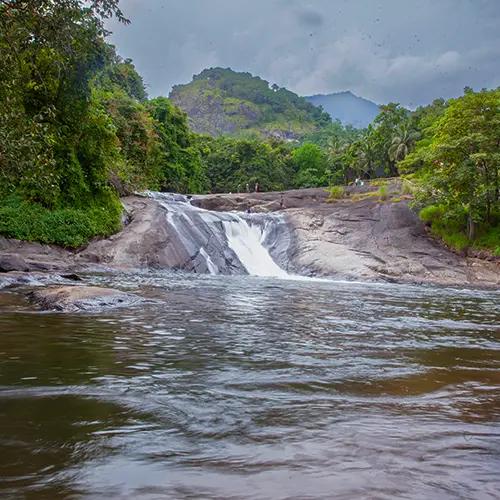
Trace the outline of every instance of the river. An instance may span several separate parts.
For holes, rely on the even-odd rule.
[[[252,277],[149,273],[132,275],[97,275],[85,277],[95,284],[112,284],[125,290],[140,291],[149,301],[136,307],[97,314],[34,313],[20,293],[3,293],[0,300],[0,498],[23,498],[213,498],[272,499],[297,498],[497,498],[500,487],[500,293],[390,284],[365,284]]]

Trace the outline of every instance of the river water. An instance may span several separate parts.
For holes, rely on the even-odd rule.
[[[129,309],[97,314],[32,313],[19,293],[1,294],[0,308],[0,498],[129,498],[138,499],[175,498],[423,498],[497,498],[500,490],[500,293],[386,284],[364,284],[248,277],[169,274],[87,277],[92,281],[142,293],[149,302]]]

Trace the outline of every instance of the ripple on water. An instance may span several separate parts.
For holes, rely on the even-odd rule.
[[[286,498],[495,498],[500,488],[500,379],[500,293],[408,286],[153,274],[142,275],[94,276],[89,279],[104,286],[110,279],[125,289],[139,289],[153,301],[131,310],[93,315],[30,314],[13,294],[0,313],[0,454],[1,496],[59,497]]]

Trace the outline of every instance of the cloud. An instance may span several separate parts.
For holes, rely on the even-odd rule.
[[[301,9],[297,14],[298,19],[300,24],[310,27],[314,28],[322,25],[324,21],[323,16],[318,12],[311,9]]]
[[[167,94],[172,85],[189,81],[193,75],[206,67],[217,65],[247,71],[304,95],[349,90],[378,102],[396,101],[408,106],[426,103],[437,97],[448,97],[459,94],[467,84],[475,88],[500,86],[500,0],[422,0],[410,3],[397,0],[360,0],[353,2],[342,0],[257,0],[248,3],[241,0],[121,0],[121,7],[132,22],[131,26],[109,25],[114,32],[112,39],[123,57],[131,57],[148,84],[150,95]]]

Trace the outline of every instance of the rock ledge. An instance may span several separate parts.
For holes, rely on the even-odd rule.
[[[44,310],[52,310],[68,312],[83,311],[92,311],[133,305],[143,300],[136,295],[113,289],[91,286],[74,286],[51,286],[31,292],[28,296],[29,300],[41,307]]]

